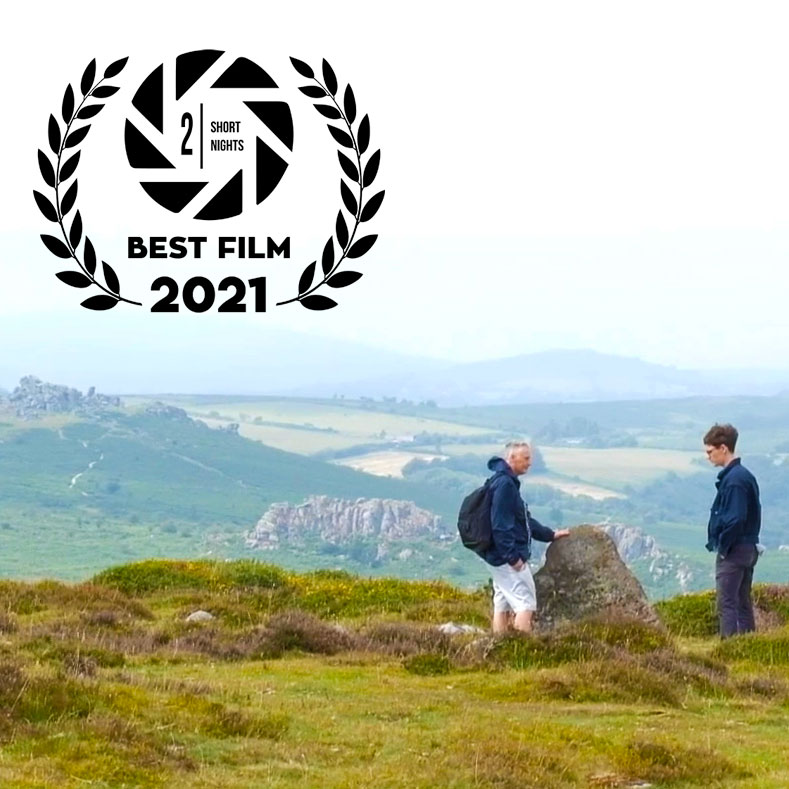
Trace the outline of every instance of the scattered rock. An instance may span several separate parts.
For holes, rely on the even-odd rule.
[[[547,629],[559,624],[598,615],[633,618],[657,625],[661,622],[650,605],[639,582],[620,557],[613,539],[598,527],[582,526],[572,530],[569,536],[549,544],[544,565],[534,576],[537,593],[539,629]]]
[[[466,624],[457,624],[453,622],[448,622],[437,626],[437,629],[441,632],[449,635],[470,634],[468,633],[481,634],[487,633],[484,629],[474,626]]]
[[[197,610],[186,617],[185,621],[189,622],[202,621],[206,621],[213,620],[215,617],[207,611],[201,610]]]

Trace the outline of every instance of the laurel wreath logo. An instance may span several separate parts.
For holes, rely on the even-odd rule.
[[[362,155],[366,153],[370,140],[370,117],[365,114],[354,133],[353,125],[357,116],[356,100],[350,84],[346,86],[341,107],[337,100],[338,81],[334,71],[325,58],[322,62],[323,84],[315,75],[313,69],[306,63],[291,56],[291,64],[302,77],[313,80],[314,84],[300,87],[300,91],[308,97],[317,100],[313,105],[322,116],[332,121],[342,120],[348,130],[327,123],[330,134],[339,145],[338,156],[344,175],[358,187],[358,198],[343,178],[340,187],[343,207],[353,218],[353,225],[350,231],[341,207],[338,213],[334,233],[327,241],[321,257],[322,278],[314,285],[317,261],[310,263],[302,273],[298,285],[298,295],[280,303],[276,306],[297,302],[309,310],[326,310],[337,306],[337,302],[329,297],[315,292],[324,285],[334,288],[346,287],[361,279],[362,272],[337,270],[346,258],[357,259],[369,252],[377,238],[376,234],[363,236],[353,241],[361,224],[373,218],[381,206],[385,192],[381,191],[364,201],[364,192],[374,181],[379,170],[381,150],[376,150],[362,166]],[[343,148],[352,149],[355,154],[356,162],[343,152]],[[334,240],[336,235],[340,256],[335,260]],[[319,102],[330,98],[331,104]]]
[[[80,157],[80,151],[73,152],[64,162],[65,156],[85,139],[91,127],[89,123],[72,131],[74,122],[92,119],[104,108],[104,103],[85,104],[90,99],[107,99],[118,91],[118,87],[101,83],[116,76],[123,70],[128,60],[128,56],[112,63],[105,70],[102,78],[96,83],[96,59],[92,60],[85,69],[80,82],[82,101],[75,108],[75,94],[70,83],[66,88],[61,109],[65,130],[61,131],[60,124],[54,115],[50,115],[48,130],[49,147],[56,157],[55,163],[39,148],[38,153],[39,168],[44,182],[54,190],[54,203],[40,192],[34,191],[34,197],[39,209],[46,219],[59,225],[64,240],[52,235],[42,234],[41,239],[50,252],[60,259],[74,258],[81,271],[68,270],[57,272],[56,276],[67,285],[77,288],[87,288],[94,285],[105,292],[90,297],[81,302],[81,306],[93,310],[109,310],[121,302],[141,306],[139,302],[132,301],[121,296],[118,276],[109,264],[102,260],[104,286],[96,279],[97,259],[95,249],[89,238],[85,234],[82,259],[76,254],[84,234],[81,214],[77,209],[67,233],[64,218],[74,209],[78,190],[78,183],[76,178],[61,199],[61,190],[76,172]]]

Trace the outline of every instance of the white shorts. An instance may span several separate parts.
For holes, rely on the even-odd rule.
[[[500,566],[488,565],[492,577],[494,593],[493,602],[495,612],[512,611],[516,613],[524,611],[536,611],[536,590],[532,574],[527,562],[522,569],[517,572],[510,564],[506,563]]]

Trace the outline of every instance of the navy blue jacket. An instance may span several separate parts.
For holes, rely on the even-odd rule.
[[[489,485],[491,508],[492,544],[485,554],[484,559],[491,565],[515,564],[520,558],[525,562],[530,558],[532,536],[540,541],[549,542],[554,539],[554,531],[542,525],[530,515],[519,492],[520,482],[506,461],[499,457],[493,457],[488,462],[488,468],[495,473]]]
[[[742,466],[739,458],[735,458],[724,468],[720,471],[716,482],[717,494],[712,506],[708,528],[708,542],[706,546],[709,551],[717,551],[721,556],[726,556],[733,545],[745,543],[750,544],[758,544],[761,521],[761,510],[758,485],[752,473]]]

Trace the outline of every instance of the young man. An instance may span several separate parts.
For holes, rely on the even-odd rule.
[[[494,592],[493,632],[502,632],[508,629],[510,613],[514,613],[514,627],[527,633],[531,630],[533,614],[537,607],[535,585],[527,562],[531,556],[531,537],[547,542],[569,535],[569,530],[552,531],[531,517],[519,493],[520,483],[518,476],[525,474],[531,464],[531,450],[527,442],[509,442],[505,448],[504,457],[492,457],[487,466],[494,474],[490,486],[492,544],[484,556],[492,576]]]
[[[716,482],[717,494],[712,505],[708,529],[707,549],[716,552],[716,579],[717,601],[721,637],[725,638],[738,633],[753,631],[755,627],[751,590],[754,567],[758,558],[758,545],[761,520],[761,510],[758,485],[753,474],[744,467],[734,453],[739,432],[730,424],[714,424],[703,438],[707,458],[714,466],[722,467]]]

